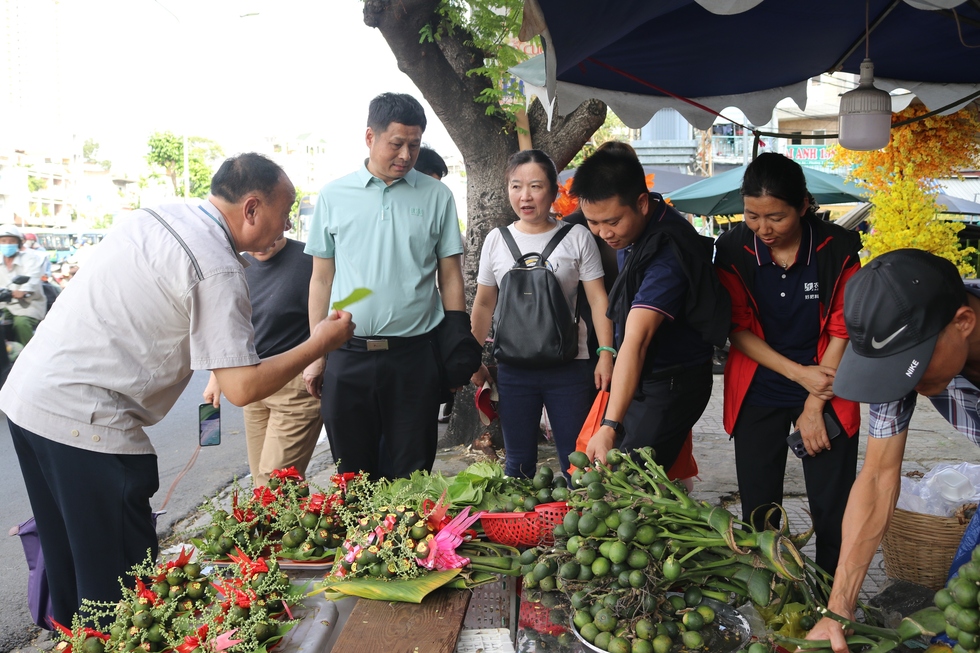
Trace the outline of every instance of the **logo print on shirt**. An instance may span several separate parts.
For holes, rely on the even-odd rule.
[[[414,216],[421,217],[424,215],[423,210],[422,208],[418,207],[411,207],[410,210],[410,215]]]
[[[819,299],[819,282],[805,282],[804,285],[804,300],[815,300]]]
[[[908,325],[907,324],[902,327],[889,336],[883,340],[879,341],[872,337],[871,344],[874,349],[880,349],[884,347],[902,332],[906,329]],[[914,363],[917,365],[917,362]]]

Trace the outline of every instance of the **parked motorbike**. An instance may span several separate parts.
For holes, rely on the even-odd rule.
[[[0,321],[0,328],[2,332],[4,341],[0,351],[0,388],[4,384],[12,364],[21,348],[14,335],[12,318],[5,318]],[[0,307],[9,303],[13,300],[13,290],[8,287],[2,287],[0,291]],[[30,281],[30,277],[23,275],[18,275],[11,280],[10,285],[20,285]]]

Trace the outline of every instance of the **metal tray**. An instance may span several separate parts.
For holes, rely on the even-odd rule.
[[[733,653],[747,646],[751,638],[751,628],[746,618],[733,607],[725,603],[705,597],[701,603],[710,607],[716,612],[715,621],[701,630],[704,640],[704,645],[701,651],[710,651],[710,653]],[[594,651],[598,653],[607,653],[604,649],[594,646],[582,637],[572,622],[568,628],[587,650]],[[671,649],[671,653],[679,653],[688,651],[678,640]]]
[[[302,607],[294,608],[293,616],[301,621],[292,629],[277,643],[275,650],[279,653],[298,653],[330,650],[326,646],[328,641],[335,630],[339,628],[338,608],[334,602],[327,600],[321,593],[311,597],[305,597],[302,602]]]

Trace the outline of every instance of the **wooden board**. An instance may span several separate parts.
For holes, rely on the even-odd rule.
[[[439,589],[427,596],[421,604],[399,603],[359,599],[332,650],[337,653],[454,653],[471,594],[468,590]]]

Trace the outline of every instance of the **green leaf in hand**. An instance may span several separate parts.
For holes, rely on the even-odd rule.
[[[372,294],[372,290],[365,288],[356,288],[346,297],[333,303],[330,310],[338,311],[343,310],[349,306],[363,299]]]

